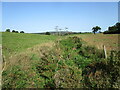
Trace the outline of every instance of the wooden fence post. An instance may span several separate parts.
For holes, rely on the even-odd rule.
[[[103,45],[103,49],[105,57],[106,58],[107,58],[107,54],[105,45]]]

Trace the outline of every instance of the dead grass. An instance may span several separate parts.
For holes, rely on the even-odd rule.
[[[79,34],[81,35],[76,35],[81,38],[86,42],[88,42],[86,44],[94,46],[98,48],[99,49],[103,49],[103,45],[105,45],[107,52],[111,51],[112,50],[118,50],[119,49],[118,46],[119,48],[118,44],[119,46],[118,41],[118,36],[120,35],[116,34],[94,34],[96,35],[92,34]]]
[[[30,63],[30,61],[31,55],[34,54],[39,55],[37,56],[42,57],[42,53],[45,52],[49,51],[50,49],[51,51],[52,46],[53,48],[55,44],[53,43],[55,42],[47,42],[49,43],[45,43],[38,45],[37,45],[31,48],[26,49],[26,50],[27,51],[16,54],[10,56],[12,57],[9,57],[8,61],[7,59],[7,65],[5,69],[6,69],[18,64],[18,65],[22,65],[23,69],[24,70],[25,70],[29,69],[31,61]],[[48,50],[46,51],[43,50]]]

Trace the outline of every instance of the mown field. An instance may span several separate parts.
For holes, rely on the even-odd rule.
[[[16,33],[9,33],[5,32],[3,33],[2,34],[2,41],[3,55],[6,57],[10,57],[10,56],[18,53],[24,51],[22,52],[26,51],[27,48],[30,48],[36,45],[44,43],[51,41],[53,41],[57,39],[59,37],[57,36],[51,36],[45,35],[31,34]]]
[[[4,32],[2,36],[3,41],[2,46],[3,44],[3,56],[8,57],[6,61],[6,57],[5,60],[7,63],[2,74],[2,87],[5,88],[59,88],[120,88],[120,60],[119,62],[120,56],[120,52],[116,50],[117,46],[117,35],[108,35],[96,34],[94,37],[93,34],[84,34],[64,36],[54,36],[50,35],[50,36],[45,35],[27,34],[5,33]],[[106,47],[107,49],[110,53],[110,55],[106,59],[102,49],[98,48],[96,43],[99,42],[100,44],[104,43],[103,44],[107,45],[107,43],[109,39],[104,39],[106,38],[110,38],[110,37],[114,38],[114,41],[110,40],[111,41],[108,45],[112,46],[115,50],[110,52],[110,49]],[[4,62],[3,65],[5,65]],[[113,44],[115,43],[116,45]]]

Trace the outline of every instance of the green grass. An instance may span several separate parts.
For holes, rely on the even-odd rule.
[[[33,34],[17,33],[11,33],[3,32],[2,35],[2,41],[3,51],[3,55],[8,56],[9,56],[13,54],[18,53],[22,51],[24,51],[28,48],[30,48],[34,46],[35,45],[44,43],[56,40],[57,38],[58,40],[58,36],[49,35],[45,35]]]
[[[98,49],[94,47],[88,46],[84,44],[83,43],[82,39],[77,37],[72,37],[64,38],[64,35],[63,37],[64,39],[56,41],[60,37],[51,35],[49,36],[44,35],[28,34],[27,34],[5,33],[3,33],[3,46],[10,46],[5,49],[5,47],[3,47],[4,53],[12,55],[16,52],[18,54],[13,57],[9,59],[11,63],[8,63],[8,67],[4,70],[2,74],[3,82],[3,88],[55,88],[114,88],[119,87],[120,64],[119,55],[120,52],[113,51],[110,56],[106,59],[105,59],[103,51]],[[35,46],[36,45],[48,42],[49,41],[55,41],[55,45],[53,45],[50,48],[51,44],[46,46]],[[26,51],[28,49],[26,48],[31,48],[30,50]],[[13,50],[14,51],[9,51],[9,49]],[[28,52],[29,53],[24,53],[24,51]],[[35,45],[34,49],[36,50],[32,50]]]

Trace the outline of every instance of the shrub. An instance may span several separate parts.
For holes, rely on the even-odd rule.
[[[12,30],[12,32],[15,32],[15,30]]]
[[[24,88],[27,83],[27,78],[28,80],[27,75],[27,73],[23,71],[25,70],[21,70],[20,66],[14,66],[10,69],[12,70],[9,70],[5,71],[1,74],[4,75],[3,81],[5,81],[5,83],[3,83],[2,87],[5,88],[22,88],[20,87]],[[8,76],[5,76],[5,74],[8,74]],[[8,77],[9,75],[9,79]]]
[[[88,87],[91,88],[89,87],[100,88],[120,88],[119,81],[120,77],[119,79],[120,73],[120,63],[119,56],[120,52],[112,51],[111,50],[111,54],[110,57],[106,60],[102,60],[98,62],[93,62],[85,67],[82,72],[83,77],[84,87]]]
[[[10,29],[6,29],[6,32],[10,32]]]
[[[20,33],[24,33],[24,31],[20,31]]]
[[[46,35],[50,35],[50,32],[46,32]]]
[[[98,50],[97,48],[90,46],[83,46],[78,53],[83,56],[89,58],[95,58],[93,59],[98,58],[104,58],[105,57],[103,51],[102,50]]]
[[[15,33],[20,33],[17,31],[15,31]]]
[[[104,59],[102,55],[101,57],[102,52],[93,47],[89,46],[84,46],[82,45],[82,41],[80,38],[76,37],[70,37],[59,41],[57,41],[56,45],[52,48],[51,48],[44,46],[39,50],[40,56],[36,51],[34,55],[32,51],[32,53],[28,59],[29,61],[28,65],[29,64],[30,65],[29,69],[24,70],[23,66],[19,65],[11,66],[11,70],[10,68],[2,73],[3,77],[3,88],[14,88],[33,87],[48,88],[52,89],[57,88],[120,88],[119,79],[120,81],[120,52],[112,51],[110,56],[106,59]]]

